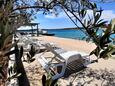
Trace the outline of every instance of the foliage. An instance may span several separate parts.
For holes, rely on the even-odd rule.
[[[79,29],[83,31],[87,36],[87,39],[93,41],[96,45],[97,46],[95,50],[91,52],[91,55],[94,54],[99,58],[107,58],[115,54],[115,45],[114,47],[115,39],[110,37],[112,36],[111,35],[115,34],[115,26],[113,23],[114,20],[107,24],[107,22],[102,19],[101,20],[102,11],[103,11],[102,9],[98,9],[98,6],[94,3],[89,0],[0,0],[0,65],[1,65],[0,69],[1,73],[3,72],[3,68],[7,69],[6,64],[7,66],[9,58],[6,56],[6,52],[10,51],[10,50],[15,44],[16,43],[12,44],[12,40],[13,34],[16,30],[16,29],[22,25],[30,22],[30,21],[35,18],[33,16],[39,11],[43,11],[44,14],[48,14],[51,10],[49,9],[53,9],[54,10],[50,13],[54,13],[57,15],[59,11],[58,10],[59,7],[64,10],[64,11],[67,15]],[[29,60],[32,60],[33,55],[34,57],[35,52],[32,46],[31,49],[29,53],[28,54]],[[98,35],[99,34],[97,34],[100,29],[100,27],[104,27],[107,29],[102,29],[103,33]],[[81,24],[84,29],[79,28],[78,23],[78,22]],[[22,58],[22,54],[23,50],[21,47],[20,55]],[[90,10],[92,13],[92,15],[87,14]],[[71,17],[69,14],[69,13],[73,15]],[[13,52],[12,50],[11,52]],[[4,75],[3,73],[2,75]]]
[[[53,0],[52,1],[51,3],[50,1],[50,6],[53,8],[58,9],[58,7],[61,7],[63,10],[72,21],[77,27],[78,28],[86,34],[86,37],[85,37],[87,41],[91,41],[94,42],[97,47],[96,48],[96,49],[91,52],[90,55],[94,54],[95,55],[99,58],[107,58],[113,56],[115,51],[115,47],[114,42],[115,42],[114,38],[110,37],[115,33],[114,25],[115,25],[114,23],[113,25],[111,21],[108,25],[107,21],[104,21],[104,19],[101,19],[101,17],[103,10],[101,8],[99,9],[96,3],[92,2],[89,0],[58,0],[57,2]],[[80,23],[83,28],[82,30],[78,24]],[[102,31],[100,35],[99,32],[101,31]],[[91,14],[88,13],[90,12]],[[71,14],[72,16],[69,15]],[[103,28],[105,29],[102,29]]]
[[[46,76],[44,74],[42,77],[42,86],[58,86],[57,81],[59,80],[55,79],[57,80],[52,80],[50,76],[50,78],[46,78]]]
[[[7,51],[8,53],[13,46],[14,48],[14,46],[17,42],[13,44],[12,45],[12,41],[13,33],[15,33],[16,29],[22,25],[31,21],[29,20],[32,20],[32,16],[33,16],[35,12],[33,11],[40,11],[40,9],[43,10],[45,9],[41,9],[46,7],[44,5],[43,7],[43,2],[41,1],[31,2],[34,0],[27,1],[29,0],[0,0],[0,66],[1,64],[0,70],[2,75],[3,77],[3,75],[7,75],[7,67],[9,59],[7,55],[8,55]],[[5,69],[5,73],[4,71],[5,74],[2,73]],[[9,52],[11,53],[15,52],[13,51]],[[37,8],[35,9],[32,8]],[[6,80],[6,77],[5,78]]]
[[[106,3],[114,2],[115,0],[89,0],[91,1],[98,2],[101,3],[99,2]]]
[[[20,76],[22,74],[18,74],[17,71],[17,64],[15,63],[14,65],[9,67],[8,70],[8,72],[9,76],[7,80],[9,80]],[[17,48],[17,45],[13,46],[16,48],[6,53],[5,56],[9,56],[15,54],[15,58],[16,56],[15,60],[17,58],[19,57],[19,59],[21,59],[23,54],[23,47],[21,47],[19,51]],[[11,60],[11,58],[8,59]],[[17,57],[17,55],[18,55],[18,56]]]
[[[73,22],[77,27],[87,35],[86,39],[91,41],[95,43],[97,47],[96,49],[92,51],[90,55],[94,54],[99,58],[107,58],[113,55],[115,51],[115,47],[113,43],[114,41],[111,37],[111,35],[115,34],[115,28],[114,30],[115,26],[114,28],[115,23],[114,26],[111,21],[108,25],[106,20],[105,22],[104,19],[101,19],[102,11],[103,11],[100,7],[100,10],[97,5],[96,4],[96,3],[91,2],[88,0],[76,0],[78,1],[74,0],[67,0],[63,3],[59,2],[58,5],[60,5],[62,7],[64,11],[67,15]],[[78,26],[78,22],[82,25],[83,29],[80,28],[80,26]],[[98,34],[101,29],[102,29],[102,33],[100,34]],[[71,17],[69,14],[69,13],[73,15]],[[92,14],[87,14],[90,12]],[[104,29],[101,28],[105,27],[105,29]]]
[[[36,56],[35,55],[37,51],[34,45],[31,45],[31,49],[30,50],[27,54],[27,56],[28,60],[27,58],[28,62],[32,62],[36,59],[32,57]]]
[[[75,74],[76,76],[76,78],[71,82],[74,83],[72,82],[77,82],[76,85],[84,86],[88,86],[92,84],[92,83],[96,81],[101,82],[99,83],[95,83],[96,86],[114,86],[115,82],[115,71],[114,70],[102,69],[92,69],[88,68],[84,70],[83,71],[78,73],[79,74]]]

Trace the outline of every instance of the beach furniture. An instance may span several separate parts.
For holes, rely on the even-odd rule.
[[[15,39],[19,40],[18,45],[18,47],[21,47],[22,46],[24,51],[23,55],[23,59],[24,61],[28,60],[31,56],[30,54],[32,46],[35,50],[35,54],[37,54],[45,51],[46,49],[43,45],[47,42],[41,41],[43,40],[34,39],[25,35],[21,35],[20,33],[16,33],[16,37],[18,37]],[[50,43],[52,47],[54,47],[55,49],[56,45],[57,44],[52,43]]]
[[[47,49],[53,53],[54,54],[54,58],[53,56],[52,58],[49,62],[45,57],[42,56],[38,58],[38,61],[41,65],[47,72],[52,72],[52,70],[54,74],[52,78],[54,80],[59,78],[62,77],[66,78],[67,77],[73,73],[74,73],[78,72],[87,67],[88,64],[90,64],[89,54],[88,56],[87,54],[75,51],[67,51],[63,49],[60,48],[56,49],[52,48],[50,44],[49,45],[48,43],[44,45],[46,48]]]
[[[53,48],[51,44],[47,43],[42,46],[45,46],[47,50],[51,52],[55,55],[54,58],[61,60],[65,60],[65,61],[70,58],[72,57],[70,56],[74,57],[74,55],[81,55],[81,58],[85,59],[85,63],[83,64],[88,65],[89,63],[90,61],[91,63],[89,54],[85,53],[86,52],[72,51],[68,51],[64,49],[59,47]]]
[[[47,43],[41,40],[35,39],[34,39],[30,37],[29,37],[26,35],[21,35],[21,34],[17,32],[16,35],[16,36],[19,41],[18,45],[21,46],[23,46],[25,51],[26,51],[30,50],[30,46],[33,45],[38,49],[42,51],[46,50],[44,46],[43,45],[43,44]],[[52,47],[56,47],[56,44],[54,43],[50,43]]]

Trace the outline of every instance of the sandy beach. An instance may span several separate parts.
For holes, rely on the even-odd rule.
[[[56,44],[56,46],[58,46],[67,50],[72,50],[82,52],[88,53],[88,54],[96,47],[95,44],[94,44],[90,42],[89,43],[85,41],[72,39],[62,38],[47,36],[42,36],[38,37],[33,37],[36,38],[39,40],[42,40],[46,42],[50,42],[51,44],[51,42]],[[114,69],[115,65],[115,60],[113,59],[103,60],[105,59],[99,59],[98,63],[95,63],[88,66],[89,69],[93,70],[97,70],[99,72],[95,73],[96,74],[95,75],[96,79],[93,81],[87,84],[84,84],[84,86],[104,86],[104,85],[101,85],[101,81],[102,83],[103,79],[98,79],[100,80],[97,79],[96,75],[97,77],[96,73],[97,74],[99,75],[101,72],[102,74],[102,72],[107,74],[108,73],[109,75],[109,72],[113,74],[114,74],[115,68]],[[41,78],[45,71],[43,70],[38,62],[39,61],[35,61],[29,64],[27,63],[24,63],[27,73],[28,76],[31,84],[31,86],[42,86],[41,83]],[[69,85],[68,80],[70,79],[63,80],[62,78],[60,82],[61,83],[60,86],[77,86],[74,84],[78,82],[76,81],[75,80],[73,85]],[[88,79],[90,81],[89,79],[91,79],[91,77],[89,78],[85,77],[87,78],[86,80],[88,83]],[[115,86],[113,85],[105,85],[107,86]],[[109,83],[113,82],[114,81],[109,81]],[[108,81],[106,80],[105,80],[106,82]],[[110,77],[112,76],[107,76]],[[81,81],[83,81],[82,79]],[[79,86],[81,86],[80,84]],[[114,78],[115,80],[115,77]]]
[[[50,42],[51,44],[51,42],[56,44],[58,46],[67,50],[74,50],[88,53],[92,51],[94,48],[95,50],[96,45],[95,47],[95,43],[94,45],[93,43],[80,40],[71,39],[65,38],[54,37],[52,36],[53,37],[49,36],[42,36],[37,38],[40,40],[42,40],[46,42]]]

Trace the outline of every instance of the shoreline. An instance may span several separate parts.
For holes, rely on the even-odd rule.
[[[39,40],[43,40],[43,41],[52,43],[56,43],[56,46],[63,48],[66,50],[82,52],[89,54],[92,53],[90,52],[96,48],[96,45],[94,43],[83,41],[85,40],[78,40],[66,38],[57,37],[53,36],[42,36],[40,37],[33,37]],[[106,69],[107,68],[109,70],[115,70],[114,68],[115,64],[114,65],[115,61],[115,60],[110,58],[106,60],[105,60],[101,58],[102,59],[99,59],[97,63],[94,63],[88,66],[89,67],[93,69]],[[91,59],[94,59],[98,58],[94,55],[90,56]]]
[[[52,36],[41,36],[37,37],[32,37],[39,40],[42,40],[46,42],[55,43],[56,45],[57,46],[58,46],[67,50],[73,50],[81,52],[89,53],[96,48],[96,45],[94,43],[85,41],[86,40],[82,40],[67,38],[58,37]]]
[[[52,43],[50,42],[56,43],[56,46],[58,46],[67,50],[73,50],[81,52],[89,53],[96,47],[94,43],[89,42],[89,43],[85,41],[81,40],[77,40],[73,39],[63,38],[51,36],[42,36],[38,37],[33,37],[33,38],[47,42],[48,42]],[[25,68],[27,72],[27,74],[31,84],[31,86],[42,86],[41,84],[41,80],[42,76],[45,72],[41,66],[39,62],[38,64],[37,58],[38,58],[40,57],[36,57],[36,60],[33,62],[29,64],[28,63],[24,63]],[[115,61],[114,59],[103,60],[105,59],[98,59],[100,60],[96,63],[95,63],[88,65],[88,69],[92,69],[90,70],[95,71],[95,74],[101,74],[102,71],[109,73],[115,74],[115,67],[114,69],[115,63],[114,65]],[[69,78],[65,79],[60,79],[60,86],[67,86],[69,83]],[[85,85],[83,86],[95,86],[96,83],[98,86],[102,86],[99,84],[103,81],[99,80],[96,79],[96,82],[95,80],[90,83],[91,84]],[[47,54],[44,56],[49,57],[51,56],[51,53],[45,53]],[[73,84],[77,83],[77,81],[73,81],[75,82]],[[98,70],[99,71],[98,73],[96,71]],[[89,79],[91,78],[88,78],[85,80]],[[72,85],[75,86],[77,85]],[[114,72],[111,72],[112,71]]]

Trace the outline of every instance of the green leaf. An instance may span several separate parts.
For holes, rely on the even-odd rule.
[[[35,61],[35,58],[31,58],[33,59],[30,59],[30,63],[31,62]]]
[[[80,12],[81,17],[84,18],[87,12],[85,9],[82,9]]]
[[[95,27],[100,27],[104,26],[107,22],[108,21],[105,21],[101,22],[95,25]]]
[[[93,9],[97,8],[97,5],[94,3],[90,3],[91,9]]]
[[[110,25],[111,23],[111,29],[115,31],[115,18],[113,20],[112,18]]]
[[[100,16],[100,14],[98,14],[93,17],[95,17],[94,20],[95,18],[95,23],[99,20]]]
[[[100,22],[104,21],[104,19],[100,19],[100,21],[99,19],[97,23],[102,23]]]
[[[115,51],[111,53],[113,54],[111,55],[115,55]]]
[[[95,4],[94,2],[94,7],[97,8],[96,2]]]
[[[12,79],[17,78],[22,75],[20,74],[22,73],[17,74],[18,73],[15,74],[10,77],[8,77],[7,81],[11,80]]]
[[[100,53],[100,57],[105,59],[109,59],[107,58],[111,57],[113,50],[115,51],[114,49],[115,49],[112,45],[110,45]]]
[[[45,86],[46,86],[46,76],[44,74],[42,77],[42,85]]]
[[[6,53],[5,52],[5,56],[9,56],[16,53],[16,52],[17,51],[13,50],[11,51],[10,51]]]
[[[58,79],[54,80],[53,80],[51,84],[51,86],[55,86],[57,83]]]
[[[97,48],[93,50],[90,54],[90,55],[94,55],[93,54],[98,57],[99,55],[99,53],[101,49],[99,47],[95,47]]]
[[[4,70],[3,72],[3,67],[1,67],[0,69],[0,73],[5,79],[6,76]]]
[[[36,52],[35,47],[34,45],[31,45],[31,51],[30,49],[29,53],[31,56],[32,58],[34,56]]]
[[[21,45],[20,52],[20,58],[22,58],[23,54],[23,47]]]

